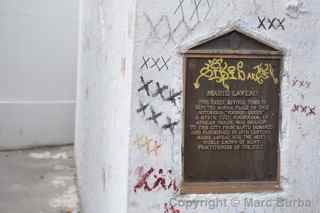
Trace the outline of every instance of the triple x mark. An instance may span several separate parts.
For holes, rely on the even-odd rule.
[[[283,30],[285,30],[285,28],[283,24],[284,24],[285,20],[285,18],[279,19],[280,18],[275,18],[271,19],[264,17],[258,17],[259,25],[258,24],[258,29],[263,28],[265,30],[270,30],[272,28],[276,30],[280,28]],[[265,23],[266,22],[268,23]]]
[[[293,88],[294,86],[301,87],[310,88],[311,82],[307,81],[301,81],[296,79],[292,81],[294,82],[292,84]]]
[[[290,110],[293,112],[297,112],[306,113],[306,116],[312,115],[316,115],[316,107],[312,106],[306,106],[294,104],[292,109]]]
[[[156,90],[152,95],[152,97],[156,97],[160,95],[160,96],[164,101],[168,101],[177,106],[176,100],[182,93],[182,91],[176,92],[172,89],[169,90],[169,96],[167,97],[164,96],[164,91],[169,89],[170,88],[166,85],[161,86],[159,82],[156,82]],[[140,80],[142,85],[138,88],[138,92],[145,91],[148,96],[150,96],[150,84],[154,83],[153,82],[153,80],[147,81],[141,76],[140,75]],[[139,112],[141,112],[140,110]]]
[[[143,63],[140,67],[140,69],[142,69],[146,68],[148,70],[153,68],[157,68],[158,71],[162,71],[165,68],[167,70],[169,69],[168,64],[169,60],[170,62],[171,57],[169,57],[166,59],[165,60],[162,56],[158,58],[150,57],[142,57],[143,61]]]

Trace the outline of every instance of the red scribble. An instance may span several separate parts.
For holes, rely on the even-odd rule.
[[[170,177],[170,181],[168,186],[168,190],[169,189],[172,187],[175,192],[179,191],[178,190],[178,188],[176,184],[176,180],[171,178],[171,176]],[[171,175],[172,174],[172,170],[168,170],[168,173]]]
[[[157,179],[156,180],[153,185],[152,189],[154,189],[158,187],[159,185],[159,183],[162,187],[162,188],[166,190],[167,189],[166,186],[166,181],[163,175],[163,170],[161,169],[159,169],[159,175],[161,176],[155,175],[153,176]]]
[[[180,213],[180,210],[176,208],[172,205],[170,204],[169,206],[168,203],[165,203],[164,206],[164,213]]]
[[[145,192],[146,191],[150,191],[152,190],[149,186],[147,182],[147,178],[151,175],[154,170],[153,168],[150,168],[141,178],[138,182],[134,187],[134,192],[138,191],[136,190],[143,187],[144,187]]]
[[[177,186],[175,178],[172,177],[172,169],[168,170],[168,175],[166,175],[165,176],[163,168],[158,170],[158,174],[153,174],[155,175],[151,176],[152,174],[155,170],[152,168],[147,171],[147,172],[140,176],[139,175],[140,178],[137,183],[134,187],[134,192],[137,192],[137,188],[138,189],[144,188],[144,191],[148,191],[148,192],[161,189],[165,190],[169,190],[169,189],[176,193],[179,190]],[[142,167],[138,167],[140,171],[140,169]],[[153,176],[153,180],[149,180],[152,179]]]

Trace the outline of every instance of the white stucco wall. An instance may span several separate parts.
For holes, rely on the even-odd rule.
[[[130,27],[134,24],[134,13],[135,5],[132,1],[122,0],[82,0],[80,6],[80,24],[78,84],[76,134],[76,142],[75,146],[77,162],[81,205],[81,212],[126,212],[127,207],[128,153],[130,114],[132,63],[133,31]]]
[[[0,113],[0,149],[6,149],[46,145],[65,144],[74,142],[74,124],[76,85],[77,34],[78,12],[78,0],[67,1],[37,0],[0,0],[0,7]]]
[[[317,97],[320,88],[317,83],[319,76],[317,69],[319,62],[320,41],[316,36],[320,29],[319,18],[320,5],[316,0],[302,1],[297,0],[265,1],[246,0],[241,2],[232,0],[220,1],[137,0],[133,40],[130,28],[126,25],[118,25],[127,21],[128,5],[124,5],[122,1],[106,2],[102,0],[93,2],[83,1],[82,18],[82,54],[80,54],[80,88],[78,116],[77,150],[82,203],[84,213],[97,212],[179,212],[222,212],[226,213],[253,212],[298,212],[306,212],[311,213],[320,211],[320,192],[319,169],[320,155],[318,114],[320,103]],[[160,168],[163,170],[167,183],[176,179],[178,189],[182,178],[181,155],[182,132],[181,127],[182,105],[181,100],[177,99],[177,106],[162,100],[160,96],[152,97],[143,90],[139,91],[142,76],[145,82],[152,81],[150,85],[150,94],[155,93],[157,82],[162,86],[167,84],[168,88],[163,94],[168,97],[170,88],[177,92],[182,91],[182,56],[177,53],[182,48],[235,26],[282,49],[284,53],[284,65],[282,73],[281,96],[281,112],[282,120],[280,131],[281,181],[282,191],[274,193],[233,193],[229,194],[181,195],[172,188],[166,190],[160,187],[150,192],[141,188],[134,188],[148,170],[153,173],[148,180],[152,184]],[[263,30],[259,26],[258,17],[285,19],[284,30],[280,27]],[[227,206],[212,209],[204,203],[200,206],[183,206],[184,201],[202,201],[215,199],[226,200]],[[121,74],[121,57],[125,58],[120,47],[125,47],[124,40],[128,46],[133,45],[133,60],[126,60],[126,72]],[[297,203],[281,208],[276,205],[279,199],[290,201],[298,200],[311,203],[310,207],[299,207]],[[253,208],[245,205],[245,199],[262,200],[273,200],[272,204]],[[169,130],[161,128],[167,121],[167,117],[179,122],[174,131],[174,137]],[[158,125],[149,120],[151,113],[151,106],[156,113],[162,112],[158,120]],[[126,204],[124,189],[127,180],[128,204],[120,207],[118,198]],[[137,112],[140,103],[148,105],[145,115]],[[315,107],[316,115],[309,115],[301,109],[305,106],[309,109]],[[128,175],[124,170],[127,165],[126,145],[129,146]],[[170,200],[174,204],[181,199],[181,204],[170,209]],[[129,31],[129,39],[125,41],[123,31]],[[300,106],[298,111],[292,110],[296,104]],[[147,61],[148,67],[144,65],[143,57]],[[130,138],[126,137],[130,127]],[[152,58],[159,63],[154,64]]]

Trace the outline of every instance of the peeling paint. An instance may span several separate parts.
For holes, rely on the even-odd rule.
[[[51,154],[50,152],[46,151],[47,152],[37,153],[30,153],[29,156],[36,159],[68,159],[68,156],[66,152],[59,153],[55,154]]]
[[[65,170],[70,168],[63,165],[55,165],[54,168],[54,170]]]
[[[56,208],[71,208],[69,209],[77,208],[78,202],[77,192],[76,187],[72,186],[70,187],[60,195],[57,197],[50,200],[49,203],[50,206]]]
[[[73,181],[73,177],[67,176],[57,176],[59,177],[55,177],[55,179],[51,181],[52,185],[56,187],[63,187],[67,186],[68,183],[67,182]]]
[[[121,69],[122,77],[124,78],[126,74],[126,57],[122,57],[121,60]]]

